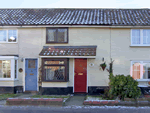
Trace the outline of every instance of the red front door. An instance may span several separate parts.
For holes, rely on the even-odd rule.
[[[77,92],[80,93],[86,93],[87,91],[86,87],[87,89],[87,59],[75,59],[75,65],[74,69],[75,67],[74,72],[74,92],[77,93]]]

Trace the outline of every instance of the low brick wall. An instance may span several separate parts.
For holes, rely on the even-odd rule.
[[[86,101],[86,100],[82,103],[85,105],[101,106],[106,106],[104,105],[111,106],[137,106],[135,107],[142,106],[150,106],[150,101],[136,101],[138,102],[134,101],[124,101],[110,100],[106,100],[92,101]]]
[[[117,105],[119,102],[116,100],[102,100],[98,101],[84,101],[84,103],[82,104],[86,105],[90,105],[101,106],[106,105],[110,106]]]
[[[6,102],[6,105],[35,105],[50,106],[62,106],[63,104],[63,98],[49,99],[51,98],[23,98],[25,99],[21,98],[23,99],[15,98],[8,98]]]

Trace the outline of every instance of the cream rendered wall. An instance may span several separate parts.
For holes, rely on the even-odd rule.
[[[109,81],[108,78],[108,74],[109,74],[106,70],[104,71],[100,70],[99,64],[103,62],[102,61],[103,56],[107,64],[110,62],[110,55],[111,55],[113,60],[115,60],[114,65],[114,74],[123,74],[127,75],[130,74],[130,60],[149,60],[150,56],[150,47],[130,47],[130,29],[118,29],[100,28],[69,28],[68,33],[69,31],[69,43],[67,44],[46,44],[46,28],[19,28],[18,31],[18,43],[16,44],[0,44],[1,50],[0,48],[0,53],[7,54],[18,54],[19,52],[19,63],[18,68],[23,68],[24,62],[21,62],[21,58],[39,58],[39,54],[43,47],[44,46],[80,46],[97,45],[97,52],[96,59],[88,59],[88,64],[87,66],[88,70],[87,75],[88,73],[88,86],[107,86]],[[24,77],[23,71],[22,73],[18,72],[18,81],[12,82],[4,82],[0,81],[0,85],[6,85],[10,86],[17,85],[23,85]],[[73,86],[73,59],[70,59],[69,67],[70,67],[69,71],[69,75],[70,81],[67,83],[60,83],[64,85],[61,86]],[[54,86],[56,87],[60,84],[58,83],[43,82],[43,86],[47,87]],[[90,63],[94,63],[94,66],[92,67],[89,66]],[[39,65],[41,65],[41,61],[39,61]],[[141,84],[145,84],[145,82],[141,82]],[[111,49],[110,46],[110,42],[111,44]],[[110,53],[111,50],[111,54]]]
[[[114,74],[117,75],[115,74],[120,74],[129,75],[130,74],[131,60],[150,60],[150,47],[146,46],[148,47],[133,47],[129,46],[131,45],[131,29],[112,29],[111,32],[111,55],[113,60],[115,60],[113,68],[114,70]],[[139,82],[139,85],[143,85],[147,84],[147,82]]]
[[[0,85],[1,87],[6,86],[10,86],[8,87],[13,86],[14,86],[14,81],[10,80],[2,80],[0,81]]]
[[[14,54],[12,55],[17,54],[18,54],[18,43],[0,43],[0,55],[4,55],[9,54],[9,55]],[[1,30],[8,30],[6,29],[0,29]]]
[[[106,62],[110,62],[110,30],[107,28],[69,28],[68,33],[69,31],[69,43],[67,44],[46,44],[46,38],[43,39],[42,45],[47,46],[84,46],[93,45],[97,45],[97,52],[96,59],[88,59],[88,73],[88,86],[107,86],[109,81],[108,80],[108,74],[109,74],[106,70],[104,71],[100,70],[100,66],[99,68],[100,63],[104,63],[102,61],[103,56],[104,57]],[[70,70],[69,75],[69,79],[68,86],[73,86],[73,61],[74,60],[70,59],[69,67]],[[95,64],[94,67],[90,67],[89,65],[90,63],[94,63]],[[43,37],[47,37],[46,36],[46,29],[45,29]],[[49,87],[51,83],[47,84]]]

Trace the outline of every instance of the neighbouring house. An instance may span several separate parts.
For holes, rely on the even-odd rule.
[[[12,92],[11,93],[34,91],[39,91],[43,94],[64,94],[81,93],[96,94],[103,93],[103,89],[107,87],[109,82],[107,69],[112,58],[114,60],[113,69],[114,75],[119,74],[130,75],[139,82],[139,86],[144,94],[150,94],[150,9],[80,9],[70,8],[66,9],[55,8],[53,9],[0,9],[0,93]],[[99,66],[105,62],[106,62],[107,66],[105,70],[104,70]]]

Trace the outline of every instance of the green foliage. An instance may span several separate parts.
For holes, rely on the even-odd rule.
[[[129,75],[128,76],[120,75],[113,76],[113,74],[110,74],[109,77],[110,80],[109,85],[109,95],[113,95],[114,97],[118,97],[122,100],[124,100],[124,98],[132,98],[136,99],[141,95],[141,91],[139,87],[138,86],[138,82],[135,80]]]
[[[102,98],[108,100],[114,100],[115,98],[115,96],[109,93],[110,89],[111,88],[107,88],[104,90],[104,94]]]

